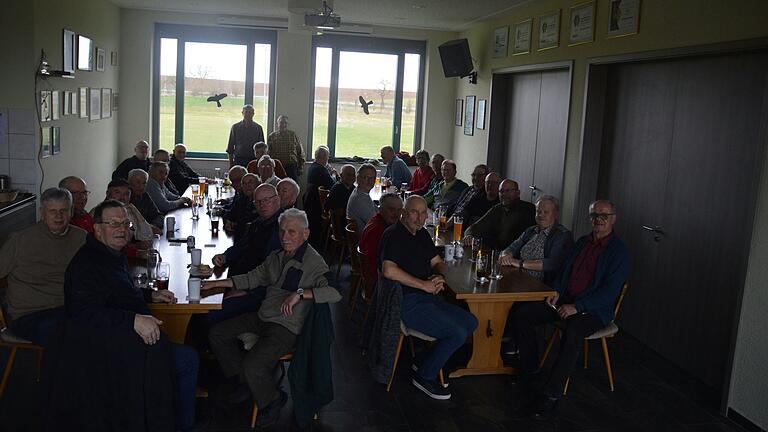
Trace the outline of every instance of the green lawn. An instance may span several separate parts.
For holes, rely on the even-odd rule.
[[[222,108],[217,108],[215,103],[205,101],[206,97],[185,96],[185,122],[184,141],[190,150],[196,152],[223,152],[226,148],[231,125],[242,119],[241,110],[245,100],[229,97],[222,100]],[[391,143],[392,129],[392,109],[379,110],[373,109],[369,116],[365,116],[356,105],[340,105],[337,123],[336,156],[344,156],[379,157],[379,149],[383,146]],[[170,150],[174,144],[174,132],[175,96],[161,96],[160,107],[160,147]],[[327,143],[327,106],[317,103],[315,110],[315,118],[313,136],[313,148]],[[403,113],[401,146],[403,150],[412,151],[412,145],[414,114]],[[256,98],[254,117],[267,131],[264,98]]]

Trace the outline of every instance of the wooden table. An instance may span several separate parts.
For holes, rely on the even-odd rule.
[[[517,370],[511,367],[505,367],[501,357],[501,341],[510,309],[516,301],[539,301],[556,294],[551,288],[527,274],[509,266],[502,266],[502,278],[481,285],[474,280],[474,264],[470,262],[471,248],[464,248],[464,258],[446,263],[446,276],[447,293],[455,298],[466,302],[478,321],[478,326],[473,335],[472,355],[466,367],[452,372],[449,377],[458,377],[470,375],[503,374],[516,374]],[[441,233],[442,242],[452,240],[452,232]]]
[[[191,303],[187,300],[189,272],[188,266],[191,262],[191,256],[187,250],[187,243],[173,243],[168,241],[166,233],[160,238],[159,251],[163,262],[171,263],[171,274],[169,280],[169,288],[175,295],[178,302],[174,304],[152,303],[150,309],[155,317],[163,321],[162,328],[172,342],[184,343],[188,324],[193,314],[204,314],[212,310],[219,310],[222,306],[223,294],[217,294],[205,297],[198,302]],[[174,238],[185,239],[191,235],[195,237],[196,241],[195,247],[202,250],[202,258],[201,262],[212,266],[212,259],[215,254],[222,253],[234,243],[232,237],[223,230],[223,220],[219,221],[219,233],[215,235],[210,230],[210,218],[205,212],[205,207],[199,207],[199,221],[192,220],[192,208],[176,209],[165,216],[174,216],[176,220]],[[134,273],[147,269],[144,262],[131,268]],[[218,279],[225,278],[226,271],[214,273],[209,279]]]

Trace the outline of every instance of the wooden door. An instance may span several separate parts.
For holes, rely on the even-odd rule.
[[[506,169],[505,176],[518,182],[521,192],[521,199],[530,200],[531,192],[527,187],[533,180],[538,124],[541,83],[541,72],[512,74],[509,89],[508,101]]]
[[[540,196],[544,194],[552,195],[560,199],[562,195],[563,178],[568,124],[570,89],[570,74],[567,68],[541,72],[541,82],[534,170],[532,182],[528,185],[520,184],[521,189],[528,188],[530,192],[529,199],[533,202]]]

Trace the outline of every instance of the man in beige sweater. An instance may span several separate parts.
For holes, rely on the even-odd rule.
[[[43,193],[41,199],[41,221],[12,235],[0,249],[0,278],[8,277],[4,303],[8,306],[3,308],[11,331],[16,335],[46,347],[64,319],[64,295],[63,288],[65,271],[71,259],[85,242],[86,231],[69,224],[72,213],[72,196],[68,190],[59,188],[50,188]]]

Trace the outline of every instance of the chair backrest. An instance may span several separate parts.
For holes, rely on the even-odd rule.
[[[378,272],[370,275],[365,273],[366,268],[365,263],[367,262],[365,254],[359,246],[356,249],[358,255],[359,255],[361,264],[363,267],[361,273],[363,276],[365,295],[365,299],[372,299],[372,297],[378,277]]]
[[[346,220],[346,222],[348,226],[351,225],[353,230],[356,230],[357,232],[357,221],[353,218],[347,217]],[[362,231],[361,229],[360,231]]]
[[[615,306],[614,315],[614,321],[618,315],[625,296],[627,292],[628,288],[628,283],[625,282],[621,290]]]
[[[353,270],[356,270],[361,273],[362,268],[361,257],[359,253],[359,237],[357,233],[353,224],[347,224],[345,228],[345,233],[350,253],[351,265]]]
[[[322,186],[319,186],[318,189],[319,200],[321,208],[322,210],[323,208],[324,210],[326,201],[330,192],[330,190]]]
[[[340,240],[344,239],[345,235],[346,217],[346,209],[333,209],[331,213],[331,225],[332,233],[336,239]]]
[[[7,277],[2,277],[4,278],[0,278],[0,329],[4,329],[7,325],[6,319],[5,319],[7,311],[7,301],[6,297],[7,291]]]

